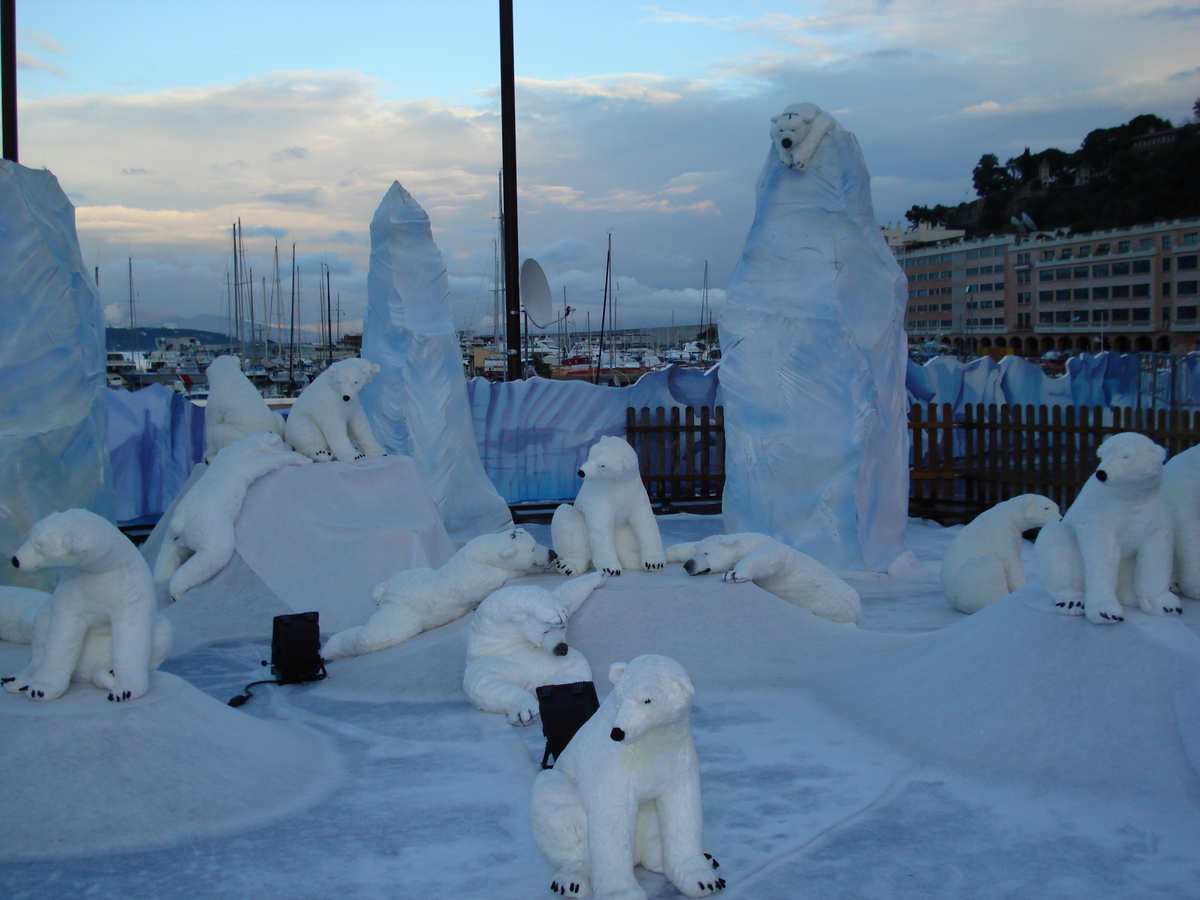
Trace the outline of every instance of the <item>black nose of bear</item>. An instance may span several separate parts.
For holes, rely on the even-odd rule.
[[[695,561],[689,558],[684,564],[685,571],[689,574],[693,574],[695,566]]]
[[[609,735],[613,741],[620,742],[624,740],[626,734],[618,727],[614,727]]]
[[[1105,482],[1107,479],[1107,473],[1103,470],[1097,470],[1095,474],[1097,479],[1102,482]]]
[[[343,399],[344,402],[349,402],[351,398],[349,395],[343,395],[342,399]]]
[[[551,548],[548,552],[548,558],[551,563],[558,558],[558,554]]]
[[[581,469],[577,471],[577,475],[581,478],[585,478],[585,474],[583,470]]]
[[[790,138],[785,138],[781,140],[781,145],[786,149],[791,147],[793,142]]]
[[[557,656],[565,656],[568,652],[568,644],[561,642],[556,645],[552,653]]]
[[[19,559],[14,555],[11,560],[12,564],[16,568],[20,567]]]

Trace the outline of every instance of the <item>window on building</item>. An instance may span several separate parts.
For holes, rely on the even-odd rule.
[[[1089,321],[1089,312],[1086,310],[1077,310],[1072,312],[1072,317],[1071,321],[1074,323],[1085,323]]]
[[[1197,269],[1198,255],[1176,256],[1176,266],[1178,271],[1193,270]]]
[[[989,309],[993,307],[993,301],[989,300],[979,301],[979,308],[987,308]]]
[[[1100,287],[1094,287],[1092,290],[1092,300],[1105,300],[1109,299],[1109,287],[1105,286]]]
[[[1089,266],[1076,266],[1073,270],[1074,278],[1081,279],[1089,277]]]
[[[1126,275],[1130,274],[1130,264],[1127,262],[1116,262],[1112,264],[1111,269],[1112,275],[1117,276]]]
[[[969,259],[977,259],[980,254],[978,249],[967,250],[966,257]]]
[[[1019,265],[1026,264],[1030,264],[1031,260],[1031,254],[1028,252],[1020,252],[1016,254],[1016,263]]]
[[[1138,242],[1138,250],[1147,250],[1151,249],[1152,245],[1152,239],[1148,237],[1140,238]]]
[[[1184,296],[1197,295],[1198,282],[1194,280],[1177,282],[1176,289],[1177,295]]]
[[[1073,300],[1089,300],[1089,289],[1085,287],[1086,288],[1075,288],[1073,292]]]
[[[1113,299],[1119,299],[1128,298],[1130,295],[1130,289],[1128,285],[1116,285],[1118,286],[1113,286],[1111,290]]]
[[[924,297],[928,295],[927,289],[920,289],[916,292],[918,297]]]
[[[1071,312],[1065,310],[1061,310],[1054,313],[1056,323],[1061,323],[1065,324],[1070,322]]]
[[[991,266],[985,266],[980,268],[980,274],[985,275],[989,275],[993,273],[995,267]]]
[[[1062,249],[1060,258],[1064,260],[1071,259],[1073,254],[1072,248],[1068,247]]]
[[[910,299],[914,298],[916,294],[916,290],[909,290],[908,293],[908,298]]]
[[[1045,260],[1053,260],[1055,257],[1055,251],[1052,249],[1044,249],[1042,259]]]
[[[1024,270],[1016,272],[1016,280],[1018,284],[1026,284],[1031,282],[1031,272],[1028,270]]]
[[[1182,242],[1182,246],[1194,246],[1200,243],[1200,232],[1185,233]]]
[[[1172,267],[1171,265],[1172,261],[1170,257],[1164,257],[1162,260],[1161,272],[1168,273],[1172,271]]]
[[[1078,248],[1078,256],[1081,258],[1085,258],[1091,256],[1091,246],[1087,245]]]
[[[1150,322],[1150,308],[1136,308],[1131,310],[1131,323]]]
[[[940,328],[951,328],[953,323],[952,319],[941,319],[940,322]]]
[[[1096,245],[1096,255],[1107,255],[1110,250],[1110,244],[1106,243]]]
[[[1164,297],[1171,297],[1171,292],[1172,284],[1169,282],[1164,282],[1161,287],[1161,295]]]
[[[1110,311],[1112,320],[1115,323],[1126,323],[1130,321],[1129,309],[1115,309]]]
[[[1031,303],[1031,291],[1017,292],[1017,303],[1019,304],[1026,305]]]
[[[968,301],[965,307],[969,310],[974,310],[978,308],[978,301]]]
[[[1132,284],[1132,296],[1136,298],[1143,297],[1149,297],[1151,294],[1149,283]]]
[[[1039,311],[1039,324],[1052,324],[1054,320],[1054,313],[1050,311]]]
[[[1054,281],[1054,269],[1041,269],[1039,272],[1039,281]]]
[[[1055,276],[1057,280],[1069,280],[1072,276],[1072,268],[1068,267],[1055,269]]]
[[[1117,250],[1121,253],[1128,252],[1130,249],[1130,241],[1127,240],[1118,242]]]
[[[1147,259],[1142,260],[1134,260],[1131,264],[1131,272],[1134,274],[1148,274],[1151,270],[1151,260]]]
[[[1176,308],[1176,318],[1181,321],[1196,321],[1198,306],[1180,306]]]
[[[942,303],[940,306],[940,311],[947,312],[952,311],[952,304],[948,303]]]
[[[1109,266],[1105,264],[1092,265],[1092,277],[1105,277],[1109,275]]]
[[[1054,298],[1054,292],[1049,290],[1039,291],[1039,302],[1051,302]]]
[[[1101,323],[1106,323],[1109,319],[1109,310],[1097,309],[1099,310],[1093,310],[1091,318],[1092,322]]]
[[[1169,307],[1162,309],[1162,319],[1163,327],[1169,327],[1171,320],[1171,311]]]
[[[966,274],[968,277],[980,275],[980,271],[979,267],[971,267],[966,270]]]
[[[1072,297],[1072,293],[1071,289],[1061,289],[1055,291],[1055,301],[1069,301]]]
[[[1004,300],[1005,299],[1001,298],[994,301],[994,308],[1000,309],[1004,307]]]
[[[974,293],[978,292],[978,285],[967,285],[965,289],[965,293]]]
[[[1000,248],[985,247],[980,249],[979,254],[982,257],[989,257],[993,255],[996,249]]]

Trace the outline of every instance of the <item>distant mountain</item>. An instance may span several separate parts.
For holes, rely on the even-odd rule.
[[[136,338],[130,329],[109,326],[105,331],[107,350],[112,351],[150,351],[156,348],[156,337],[194,337],[204,346],[220,346],[229,344],[229,337],[223,333],[193,328],[140,327],[136,329]]]

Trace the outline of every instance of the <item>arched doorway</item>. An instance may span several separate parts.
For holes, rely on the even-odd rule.
[[[1005,337],[999,337],[996,339],[995,346],[998,348],[1007,348],[1007,342]]]
[[[1168,353],[1170,352],[1170,340],[1169,336],[1164,335],[1157,338],[1156,347],[1157,351]]]
[[[1030,337],[1025,340],[1025,348],[1027,353],[1031,355],[1036,355],[1038,350],[1038,343],[1036,338]]]
[[[1089,351],[1093,350],[1093,342],[1090,338],[1083,336],[1077,337],[1075,348],[1080,351]]]
[[[1065,336],[1058,339],[1058,349],[1065,352],[1072,350],[1072,338]]]
[[[980,338],[980,349],[989,349],[992,347],[992,343],[991,339],[987,337]]]
[[[1119,353],[1126,353],[1131,352],[1131,343],[1129,337],[1122,335],[1115,337],[1113,343],[1115,351]]]
[[[1152,343],[1149,337],[1145,335],[1136,337],[1134,348],[1136,352],[1151,352],[1152,348]]]
[[[1041,341],[1041,351],[1046,352],[1051,351],[1055,349],[1055,340],[1051,337],[1044,337]]]

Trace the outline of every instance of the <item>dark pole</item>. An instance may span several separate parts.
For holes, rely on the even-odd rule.
[[[0,102],[0,118],[3,124],[2,128],[3,158],[18,162],[17,88],[15,0],[0,0],[0,84],[2,84],[2,102]]]
[[[502,122],[502,176],[504,255],[506,322],[507,380],[521,379],[521,323],[519,289],[519,250],[517,216],[516,137],[515,114],[515,84],[513,42],[513,13],[512,0],[500,0],[500,42]]]

